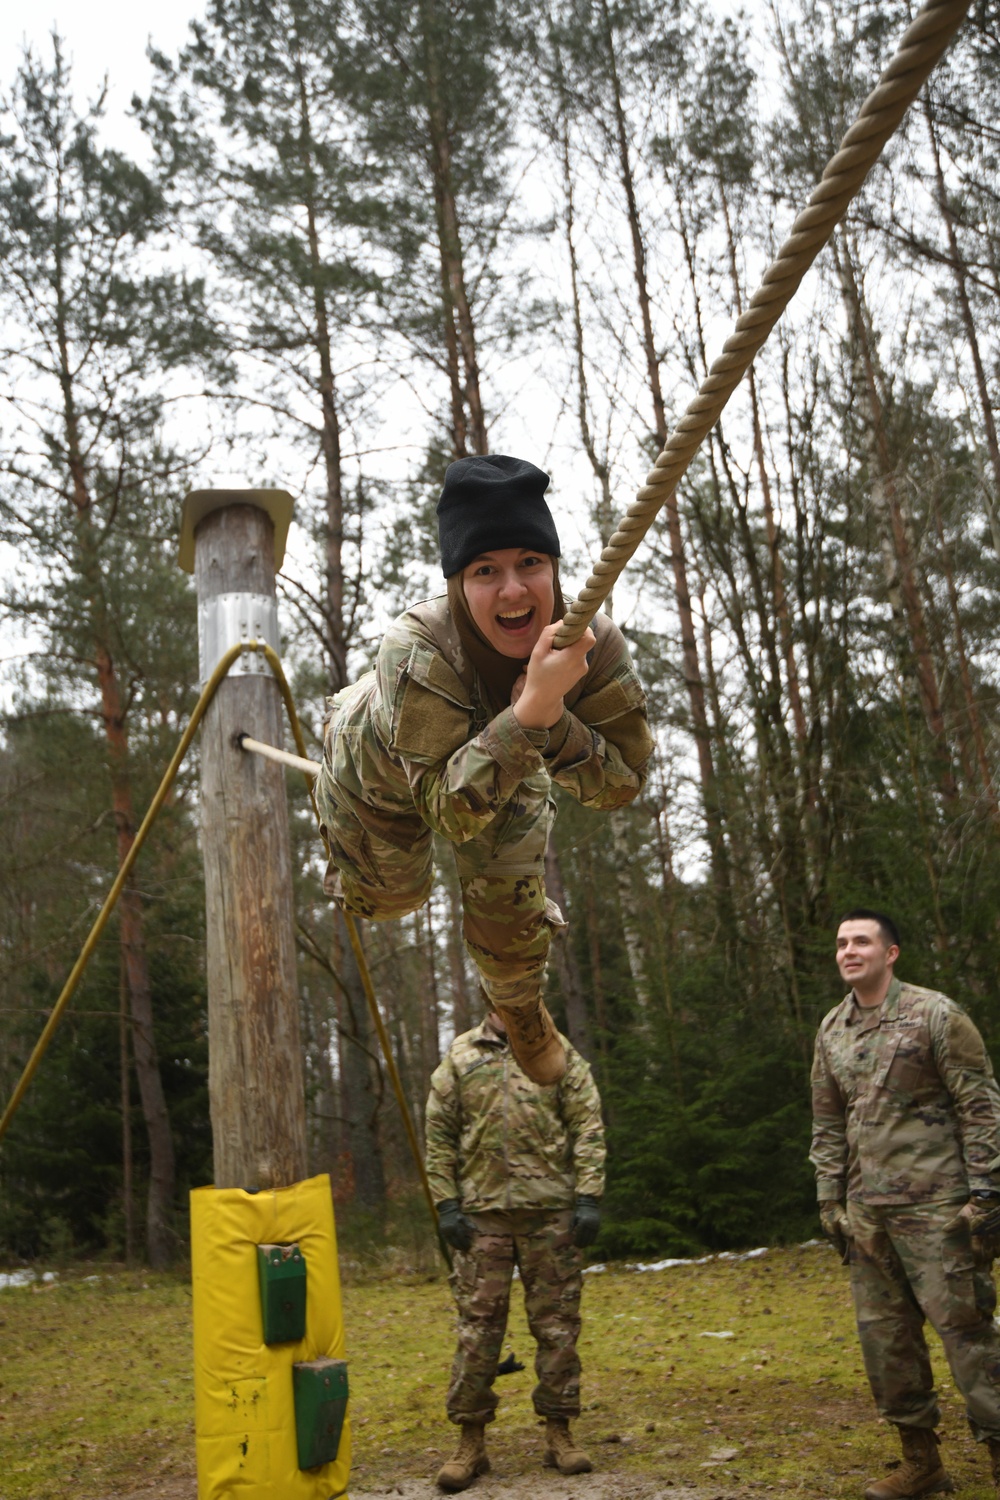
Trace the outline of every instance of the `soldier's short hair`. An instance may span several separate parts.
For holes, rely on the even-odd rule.
[[[847,921],[862,920],[869,920],[877,923],[887,945],[891,944],[901,948],[901,938],[899,929],[895,921],[887,914],[874,909],[859,907],[846,912],[839,920],[838,926]]]

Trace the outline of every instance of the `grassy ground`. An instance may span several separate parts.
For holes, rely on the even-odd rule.
[[[657,1479],[662,1486],[697,1486],[707,1496],[760,1490],[830,1500],[853,1495],[895,1455],[895,1434],[874,1419],[854,1335],[845,1275],[825,1248],[802,1248],[739,1263],[719,1262],[643,1274],[614,1270],[586,1277],[583,1338],[584,1410],[578,1429],[598,1468],[623,1480]],[[190,1350],[190,1295],[180,1279],[114,1270],[91,1279],[67,1271],[53,1289],[0,1292],[0,1500],[110,1500],[152,1480],[154,1492],[193,1495]],[[359,1495],[399,1480],[432,1475],[454,1438],[441,1413],[452,1340],[451,1304],[445,1282],[399,1275],[378,1281],[351,1280],[345,1289],[355,1450],[352,1490]],[[541,1437],[530,1406],[532,1349],[516,1289],[508,1343],[530,1368],[498,1382],[504,1403],[489,1436],[498,1478],[537,1474]],[[932,1340],[943,1403],[946,1462],[969,1500],[992,1497],[985,1453],[971,1442],[938,1345]],[[702,1336],[731,1331],[726,1340]]]

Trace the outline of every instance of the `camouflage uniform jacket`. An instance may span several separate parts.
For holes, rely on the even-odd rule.
[[[881,1007],[859,1007],[852,992],[824,1018],[817,1036],[812,1074],[814,1127],[810,1159],[816,1168],[819,1201],[853,1199],[872,1205],[900,1205],[966,1197],[970,1190],[1000,1189],[1000,1095],[980,1033],[964,1011],[945,995],[893,979]]]
[[[413,606],[388,627],[373,670],[332,700],[332,721],[345,744],[341,751],[329,740],[317,792],[323,818],[326,776],[332,776],[367,830],[402,850],[408,850],[424,825],[456,844],[479,841],[483,868],[503,847],[507,873],[536,874],[540,856],[532,830],[543,829],[552,780],[590,808],[614,809],[629,803],[641,791],[653,743],[646,719],[645,696],[619,630],[603,613],[592,623],[598,641],[591,652],[588,675],[566,698],[570,705],[552,730],[522,730],[509,706],[493,718],[485,705],[479,681],[464,653],[444,595]],[[521,860],[517,846],[522,833],[529,836]]]
[[[559,1084],[545,1088],[530,1081],[515,1062],[507,1044],[488,1021],[457,1037],[432,1077],[426,1113],[426,1166],[435,1203],[458,1198],[469,1212],[524,1209],[562,1210],[572,1205],[578,1192],[601,1197],[604,1187],[605,1142],[599,1095],[588,1064],[562,1036],[567,1056],[567,1072]]]

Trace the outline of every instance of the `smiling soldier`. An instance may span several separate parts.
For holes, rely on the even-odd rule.
[[[851,1287],[866,1370],[879,1411],[900,1433],[904,1461],[884,1479],[869,1483],[865,1500],[896,1500],[953,1489],[938,1452],[939,1411],[923,1326],[929,1319],[942,1342],[975,1439],[989,1445],[994,1480],[1000,1494],[1000,1338],[993,1322],[996,1297],[990,1268],[1000,1243],[1000,1095],[980,1033],[964,1011],[945,995],[894,978],[901,938],[891,917],[859,908],[847,914],[838,927],[836,959],[849,994],[823,1021],[817,1037],[812,1075],[814,1127],[811,1159],[816,1169],[822,1229],[850,1266]]]
[[[488,1010],[502,1016],[515,1058],[532,1081],[555,1085],[566,1071],[564,1050],[541,997],[551,928],[565,925],[557,906],[544,896],[544,853],[554,811],[551,792],[554,781],[588,808],[611,810],[629,803],[641,791],[652,746],[642,690],[618,628],[602,613],[578,642],[560,651],[552,645],[564,608],[558,577],[559,539],[544,496],[549,477],[528,461],[497,455],[459,459],[447,471],[438,509],[440,553],[447,594],[413,605],[387,630],[373,670],[332,699],[317,797],[331,854],[326,889],[347,911],[374,920],[403,916],[419,907],[431,893],[433,832],[453,845],[462,891],[464,941],[477,967]]]

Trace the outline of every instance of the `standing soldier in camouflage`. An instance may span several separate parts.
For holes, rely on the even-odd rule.
[[[451,1281],[458,1311],[458,1341],[446,1403],[448,1417],[463,1430],[459,1448],[438,1474],[438,1485],[449,1491],[463,1490],[490,1467],[484,1440],[485,1426],[493,1420],[498,1400],[492,1389],[507,1322],[512,1274],[516,1265],[520,1271],[529,1326],[537,1344],[534,1409],[546,1422],[545,1464],[566,1475],[590,1472],[592,1464],[570,1435],[569,1421],[579,1415],[581,1250],[596,1239],[604,1180],[605,1143],[599,1096],[587,1062],[560,1036],[568,1066],[557,1087],[542,1088],[531,1080],[512,1057],[503,1020],[492,1012],[480,1026],[456,1038],[432,1079],[426,1114],[427,1171],[443,1237],[456,1251]]]
[[[549,477],[527,461],[501,456],[460,459],[449,466],[438,510],[440,551],[447,593],[409,608],[387,631],[372,671],[333,698],[316,796],[331,855],[326,890],[352,914],[375,920],[403,916],[427,900],[432,881],[432,834],[438,832],[453,845],[462,889],[465,943],[477,966],[487,1004],[501,1013],[520,1066],[540,1084],[556,1084],[566,1068],[563,1051],[541,996],[552,927],[564,925],[562,914],[544,893],[544,853],[554,812],[553,781],[590,809],[613,810],[639,795],[652,747],[643,693],[620,631],[603,613],[577,643],[558,651],[552,644],[564,611],[558,576],[559,541],[544,495]]]
[[[946,996],[894,978],[901,940],[892,919],[877,912],[859,908],[842,919],[837,934],[837,964],[850,993],[824,1020],[817,1036],[812,1076],[814,1125],[811,1159],[816,1169],[822,1228],[850,1267],[851,1286],[867,1375],[880,1413],[899,1428],[904,1460],[887,1478],[868,1484],[865,1500],[896,1500],[954,1488],[937,1451],[939,1412],[923,1325],[927,1318],[939,1334],[974,1437],[989,1446],[994,1481],[1000,1494],[1000,1338],[992,1320],[997,1299],[990,1269],[1000,1241],[1000,1096],[981,1036],[965,1012]]]

